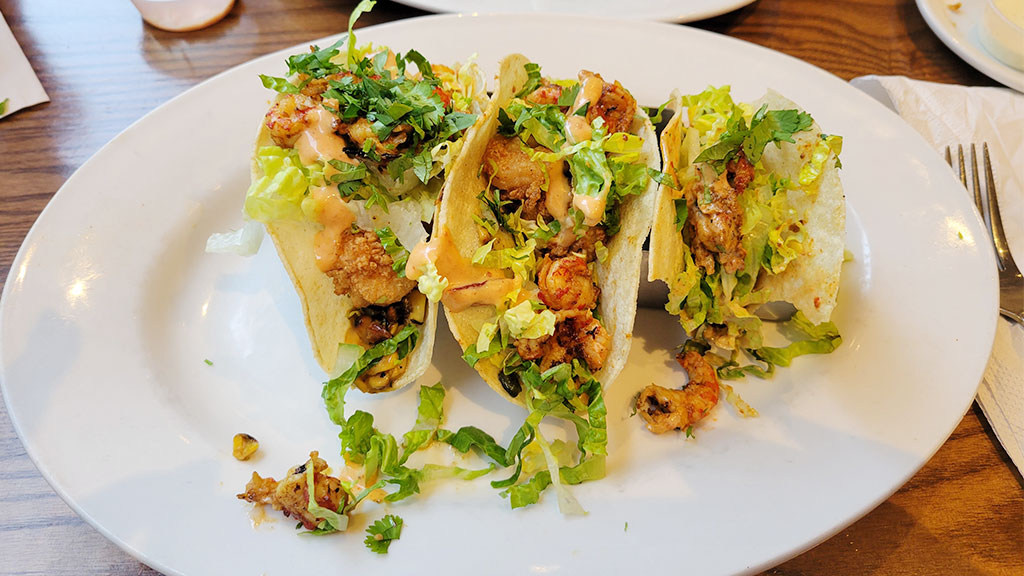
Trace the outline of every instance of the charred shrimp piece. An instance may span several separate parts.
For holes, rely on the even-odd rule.
[[[539,266],[537,276],[540,300],[552,310],[589,310],[596,306],[600,290],[593,282],[591,270],[582,256],[574,253],[562,258],[554,258],[544,257]]]
[[[589,310],[568,310],[556,312],[556,325],[553,335],[535,339],[518,339],[513,342],[521,359],[539,361],[539,368],[544,371],[560,363],[570,362],[574,359],[582,360],[592,372],[601,369],[610,352],[611,337],[598,320],[594,318]]]
[[[600,75],[583,70],[579,74],[579,79],[582,87],[588,81],[596,80],[602,82],[600,96],[596,101],[590,102],[586,113],[586,121],[591,124],[596,117],[602,118],[609,134],[620,132],[629,132],[633,122],[637,106],[636,101],[628,91],[617,81],[613,83],[606,83]]]
[[[673,390],[652,384],[643,389],[637,400],[636,410],[646,422],[649,430],[654,433],[659,434],[672,430],[683,430],[705,418],[718,403],[720,384],[715,370],[696,350],[678,354],[676,359],[689,376],[689,382],[682,390]]]
[[[346,136],[353,145],[346,148],[346,152],[355,156],[367,156],[367,146],[371,146],[373,151],[379,159],[387,160],[395,158],[401,155],[400,149],[408,143],[408,139],[413,130],[409,124],[401,124],[395,127],[382,142],[374,131],[370,122],[364,118],[360,118],[350,123],[339,123],[335,130],[339,135]]]
[[[375,232],[361,229],[356,231],[345,230],[340,236],[336,245],[337,257],[333,268],[325,272],[334,280],[335,293],[349,295],[355,308],[362,308],[372,305],[383,306],[392,304],[400,300],[416,287],[416,282],[407,278],[399,277],[393,268],[393,260],[383,247]]]
[[[532,103],[540,105],[557,105],[562,95],[563,87],[557,84],[549,83],[541,86],[526,96],[525,100]]]
[[[725,171],[705,191],[705,185],[698,179],[688,185],[684,191],[689,210],[684,232],[692,241],[695,261],[709,274],[714,273],[716,258],[726,272],[735,272],[744,268],[746,252],[741,243],[741,231],[744,215],[738,199],[754,176],[754,168],[741,152],[737,157],[728,163]]]
[[[576,236],[571,229],[565,229],[555,236],[547,246],[550,256],[557,257],[562,257],[572,253],[582,254],[587,262],[595,261],[598,242],[607,243],[607,235],[602,225],[587,228],[582,236]]]
[[[285,94],[281,99],[274,103],[265,115],[265,123],[275,144],[284,147],[291,147],[294,143],[296,137],[310,125],[310,120],[307,116],[309,112],[318,106],[317,100],[302,94]]]
[[[488,179],[492,186],[499,189],[502,200],[511,200],[519,202],[522,207],[522,217],[533,221],[540,215],[547,215],[544,192],[542,188],[547,179],[544,164],[532,160],[519,139],[495,135],[488,143],[482,160],[484,177]]]
[[[313,467],[313,476],[314,496],[316,504],[334,511],[340,511],[347,502],[347,493],[343,490],[339,479],[325,474],[327,463],[318,457],[318,451],[310,452],[310,459],[304,464],[298,466],[289,471],[287,476],[279,482],[270,477],[264,478],[255,472],[246,487],[246,491],[236,497],[257,504],[269,504],[276,510],[282,511],[285,516],[293,517],[300,521],[307,530],[314,530],[325,519],[316,517],[308,511],[310,500],[308,488],[307,471],[308,467]]]

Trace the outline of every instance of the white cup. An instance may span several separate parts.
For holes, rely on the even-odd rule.
[[[1024,71],[1024,0],[987,0],[982,19],[979,35],[982,45],[996,58],[1006,64],[1018,70]]]
[[[212,25],[226,16],[233,6],[235,0],[131,0],[144,20],[152,26],[165,30],[176,32],[192,31]]]

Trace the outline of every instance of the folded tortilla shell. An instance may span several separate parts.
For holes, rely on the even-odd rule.
[[[608,244],[608,256],[604,263],[596,263],[597,285],[602,290],[598,310],[604,326],[611,338],[611,351],[602,368],[595,375],[603,385],[608,386],[622,369],[628,357],[636,308],[641,266],[642,245],[648,234],[653,213],[657,185],[652,179],[644,193],[626,198],[622,203],[621,228]],[[525,56],[514,54],[501,60],[494,96],[483,117],[468,134],[465,146],[443,190],[438,225],[448,229],[463,258],[469,259],[482,243],[473,217],[482,215],[477,195],[488,186],[480,170],[487,143],[497,132],[499,110],[507,105],[529,80],[524,65],[530,62]],[[475,343],[482,325],[493,320],[494,310],[492,306],[473,306],[461,312],[445,311],[451,331],[464,351]],[[651,168],[660,169],[660,162],[653,125],[639,106],[631,131],[645,139],[640,158]],[[521,404],[521,396],[513,399],[504,390],[498,378],[499,367],[492,359],[477,361],[476,369],[487,383],[502,396]]]

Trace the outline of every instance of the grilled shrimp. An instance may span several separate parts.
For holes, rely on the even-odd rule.
[[[533,220],[547,212],[544,205],[545,194],[542,188],[547,178],[544,165],[539,162],[534,162],[523,148],[518,138],[508,138],[497,135],[488,142],[483,158],[483,173],[493,186],[502,191],[502,199],[520,200],[523,209],[522,216],[527,219]]]
[[[298,135],[309,126],[310,121],[307,117],[308,112],[318,105],[314,99],[301,94],[286,94],[278,101],[273,104],[265,116],[265,123],[270,132],[272,138],[277,145],[284,147],[290,147]]]
[[[540,300],[552,310],[568,310],[572,309],[587,310],[595,307],[600,290],[593,281],[591,272],[585,259],[577,254],[571,254],[565,257],[554,259],[546,257],[541,261],[537,274]]]
[[[546,248],[550,250],[549,255],[556,257],[562,257],[572,253],[582,254],[588,263],[596,259],[597,242],[607,243],[607,235],[603,226],[599,225],[592,227],[588,227],[582,236],[576,236],[570,228],[565,228],[549,242]]]
[[[675,390],[652,384],[643,389],[638,398],[636,405],[637,411],[646,422],[649,430],[654,433],[659,434],[672,430],[684,429],[700,421],[717,405],[719,397],[719,381],[714,368],[696,351],[690,351],[676,356],[677,360],[689,376],[690,380],[683,389]]]
[[[529,102],[542,105],[556,105],[561,97],[563,89],[559,84],[544,84],[526,96],[525,99]]]
[[[598,320],[594,318],[589,310],[566,310],[556,312],[557,319],[554,333],[550,337],[546,336],[538,339],[518,339],[513,342],[521,358],[525,360],[539,360],[539,367],[543,371],[557,364],[577,359],[583,360],[591,371],[601,370],[611,348],[611,337]]]
[[[348,137],[355,147],[362,151],[367,141],[372,141],[374,150],[379,157],[386,158],[398,157],[397,149],[405,143],[412,131],[412,127],[407,124],[401,124],[395,127],[390,134],[383,141],[379,140],[369,121],[364,118],[360,118],[350,124],[340,124],[336,131],[340,134]]]
[[[601,81],[602,85],[600,97],[595,101],[590,103],[586,113],[586,119],[589,124],[598,116],[603,119],[609,134],[620,132],[628,132],[632,124],[636,111],[636,101],[630,93],[617,81],[611,84],[605,82],[600,75],[583,70],[578,74],[581,85],[589,78],[595,78]]]
[[[741,244],[741,231],[744,215],[738,199],[753,177],[753,167],[742,153],[737,158],[729,162],[726,169],[710,186],[709,200],[704,202],[704,186],[698,178],[684,191],[690,211],[686,225],[693,239],[695,261],[710,274],[714,272],[715,255],[726,272],[736,272],[745,266],[746,251]]]
[[[285,515],[299,519],[307,530],[314,530],[323,519],[315,517],[308,510],[310,499],[307,481],[307,468],[313,465],[314,475],[314,496],[316,504],[334,511],[340,511],[348,498],[339,479],[325,474],[327,463],[318,457],[318,453],[314,451],[307,462],[290,470],[287,476],[279,482],[270,477],[264,478],[255,472],[246,487],[246,492],[237,495],[238,498],[257,504],[271,504],[275,510],[281,510]]]

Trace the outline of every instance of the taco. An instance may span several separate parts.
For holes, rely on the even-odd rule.
[[[453,68],[432,64],[415,50],[397,54],[382,46],[357,46],[350,27],[362,10],[373,4],[364,2],[351,16],[349,34],[327,48],[289,57],[289,78],[261,77],[264,85],[278,92],[260,126],[252,162],[252,182],[245,200],[245,215],[265,226],[298,293],[315,357],[323,370],[370,393],[396,389],[416,379],[430,363],[437,305],[426,301],[413,280],[404,276],[408,249],[427,238],[425,224],[432,221],[444,177],[462,148],[464,132],[477,120],[487,99],[482,76],[473,62]]]
[[[842,341],[830,317],[836,305],[845,239],[845,199],[838,174],[842,137],[824,134],[810,115],[774,91],[750,104],[734,102],[727,86],[688,96],[673,95],[674,116],[661,135],[661,149],[668,176],[660,187],[650,245],[649,281],[661,280],[669,286],[668,311],[678,317],[690,340],[677,358],[690,375],[692,385],[678,391],[650,385],[639,395],[637,410],[655,432],[688,427],[701,418],[717,403],[719,378],[736,378],[748,373],[765,377],[800,354],[832,352]],[[766,346],[759,306],[777,302],[790,303],[796,310],[785,329],[803,338],[780,348]],[[740,400],[735,401],[742,413],[749,410]],[[745,364],[744,354],[759,363]]]
[[[502,60],[496,93],[479,126],[474,129],[444,191],[436,236],[409,260],[409,276],[432,276],[445,285],[442,298],[452,331],[473,366],[489,384],[507,398],[525,403],[518,375],[530,363],[543,373],[558,365],[578,364],[605,385],[621,370],[627,356],[635,312],[642,244],[648,232],[657,185],[649,174],[660,167],[651,121],[625,88],[587,71],[580,72],[578,80],[553,81],[541,77],[539,67],[518,54]]]
[[[660,166],[652,123],[630,93],[619,82],[608,83],[600,75],[582,70],[577,79],[555,81],[541,77],[540,67],[518,54],[502,60],[494,96],[480,123],[471,130],[465,147],[446,185],[433,238],[412,252],[406,273],[441,296],[451,330],[464,352],[464,358],[501,396],[528,407],[528,437],[540,437],[535,425],[547,414],[572,419],[580,433],[580,467],[593,466],[589,475],[569,474],[577,481],[601,476],[604,467],[588,457],[604,454],[604,407],[601,387],[612,382],[628,357],[640,274],[642,245],[648,233],[657,186],[652,176]]]

